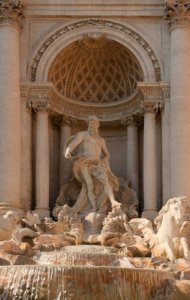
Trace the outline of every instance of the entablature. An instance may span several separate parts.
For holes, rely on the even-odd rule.
[[[140,17],[144,16],[157,17],[162,17],[164,9],[165,0],[146,0],[140,1],[132,0],[103,0],[105,1],[97,0],[93,0],[93,2],[88,0],[72,0],[74,1],[67,0],[63,1],[61,0],[55,1],[51,0],[47,1],[41,0],[26,0],[25,3],[26,11],[26,15],[33,18],[38,17],[51,17],[56,15],[56,19],[63,16],[84,16],[88,15],[97,16],[127,16],[132,17],[136,16]]]
[[[156,82],[152,83],[140,82],[135,92],[127,99],[122,100],[117,102],[113,102],[104,104],[100,103],[86,103],[70,99],[65,97],[57,92],[52,83],[25,83],[21,84],[21,96],[26,102],[26,107],[34,111],[36,111],[42,108],[47,108],[50,115],[64,115],[69,116],[73,118],[81,120],[85,120],[89,115],[95,115],[102,121],[116,121],[128,116],[135,115],[143,114],[142,105],[145,101],[147,103],[153,102],[160,107],[163,107],[165,101],[168,101],[169,89],[169,83],[163,82]]]

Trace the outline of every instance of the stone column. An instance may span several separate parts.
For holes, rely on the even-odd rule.
[[[41,217],[45,217],[49,216],[49,160],[49,141],[48,110],[45,108],[39,108],[37,112],[36,135],[36,211]]]
[[[22,151],[21,162],[21,201],[22,209],[25,211],[31,210],[32,206],[32,200],[33,196],[32,189],[32,132],[33,132],[32,128],[32,124],[33,114],[31,105],[27,103],[28,93],[28,88],[23,85],[21,89],[22,105],[22,111],[21,122],[22,126],[21,133],[21,147]]]
[[[22,12],[22,7],[19,0],[16,4],[12,1],[4,1],[6,0],[0,2],[0,215],[8,210],[13,210],[20,211],[20,188],[21,158],[21,125],[20,116],[21,110],[20,87],[20,72],[19,68],[20,64],[19,53],[19,41],[20,23],[23,17]]]
[[[170,144],[171,166],[171,197],[179,196],[183,195],[187,197],[189,205],[189,217],[190,215],[190,104],[189,106],[190,98],[190,20],[190,1],[180,0],[175,0],[172,5],[170,0],[166,2],[166,17],[170,23],[171,33],[171,101],[170,105],[171,113],[170,121],[171,131]]]
[[[144,207],[143,216],[150,219],[154,219],[157,214],[157,181],[156,174],[157,176],[156,163],[156,126],[155,117],[156,107],[155,102],[143,102],[144,118],[144,149],[143,164],[144,196]]]
[[[121,122],[127,126],[127,177],[129,181],[131,187],[137,194],[138,196],[139,190],[139,165],[138,146],[138,121],[137,117],[133,116],[129,116],[123,121]]]
[[[60,189],[71,177],[71,164],[69,160],[64,158],[64,147],[66,142],[71,135],[71,120],[69,117],[65,116],[64,116],[61,121],[60,128],[60,168],[59,177]]]

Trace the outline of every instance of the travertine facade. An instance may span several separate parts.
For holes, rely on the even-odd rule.
[[[10,208],[20,210],[31,208],[46,216],[54,206],[60,188],[71,176],[71,166],[62,155],[64,144],[68,137],[85,128],[85,121],[89,115],[96,115],[101,121],[101,134],[106,140],[111,156],[111,168],[118,177],[127,176],[131,186],[138,194],[140,201],[140,212],[146,217],[154,218],[158,210],[168,198],[185,195],[190,206],[190,109],[188,103],[190,96],[190,25],[189,21],[190,1],[180,0],[103,0],[86,1],[76,0],[25,0],[21,1],[4,0],[0,2],[0,206],[2,213]]]

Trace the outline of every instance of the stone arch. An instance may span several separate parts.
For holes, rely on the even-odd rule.
[[[108,38],[121,44],[131,51],[140,63],[144,76],[144,81],[161,81],[161,75],[162,71],[160,63],[155,52],[152,48],[142,36],[125,24],[114,21],[102,19],[87,19],[70,23],[61,27],[49,35],[37,50],[32,58],[29,70],[29,80],[39,82],[47,82],[48,78],[48,72],[51,65],[55,58],[63,48],[76,41],[88,34],[104,34]]]

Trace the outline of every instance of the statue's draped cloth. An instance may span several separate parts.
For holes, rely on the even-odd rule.
[[[81,157],[74,160],[74,166],[73,170],[75,178],[82,184],[82,188],[75,204],[72,209],[76,212],[82,212],[84,213],[90,210],[90,202],[88,198],[88,191],[85,180],[83,178],[81,171],[82,166],[88,169],[89,174],[94,182],[94,192],[96,196],[96,203],[98,212],[106,213],[110,204],[108,200],[108,197],[106,193],[103,193],[103,189],[106,184],[109,184],[110,188],[114,191],[118,191],[118,181],[107,165],[105,167],[105,162],[89,159],[85,157]]]

